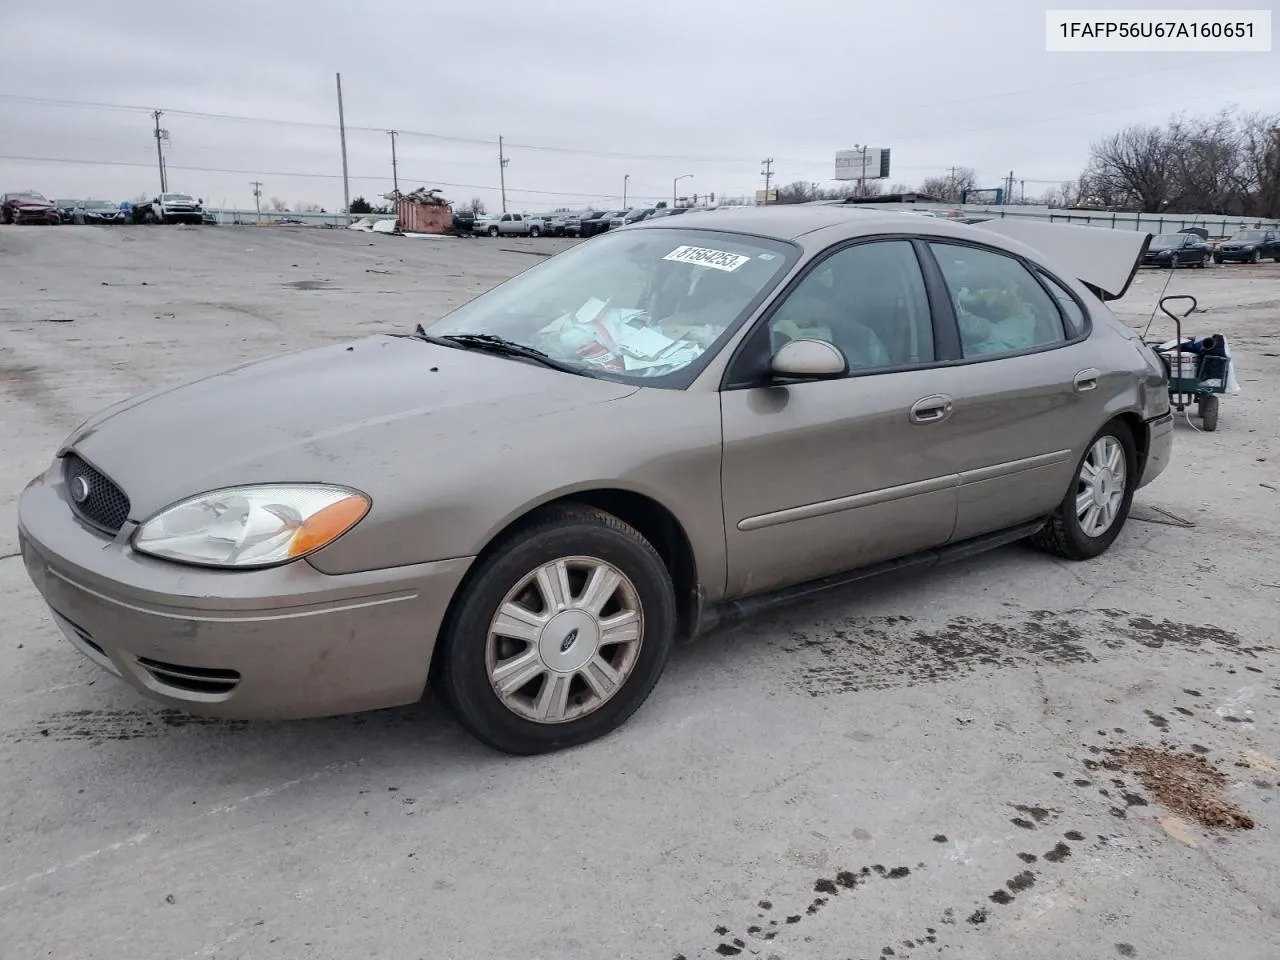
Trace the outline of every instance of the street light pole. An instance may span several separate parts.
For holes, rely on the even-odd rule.
[[[677,194],[678,192],[677,185],[680,180],[687,178],[690,178],[694,175],[688,174],[682,175],[673,178],[673,198],[672,205],[674,209],[677,202]]]
[[[627,187],[630,176],[630,174],[624,174],[624,183],[622,199],[622,205],[625,210],[627,204]]]

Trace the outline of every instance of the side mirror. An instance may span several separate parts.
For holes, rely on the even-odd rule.
[[[841,350],[833,344],[826,341],[814,339],[795,339],[784,344],[774,355],[771,361],[770,372],[775,378],[816,380],[840,378],[847,375],[849,369],[847,359]]]

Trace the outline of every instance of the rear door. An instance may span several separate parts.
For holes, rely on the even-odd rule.
[[[1085,308],[1065,287],[1046,272],[1008,253],[970,243],[932,240],[927,245],[940,272],[965,362],[956,369],[962,379],[951,426],[959,442],[958,513],[953,539],[960,540],[1023,523],[1050,513],[1064,497],[1085,445],[1101,425],[1107,392],[1106,361],[1096,343],[1089,341]]]
[[[943,544],[950,537],[956,517],[956,442],[950,419],[960,373],[953,367],[939,366],[926,286],[917,253],[910,240],[884,239],[847,245],[816,261],[747,338],[732,367],[721,397],[724,447],[722,482],[728,561],[728,597],[767,591],[890,559]],[[791,383],[761,382],[758,373],[787,339],[818,338],[838,345],[850,362],[850,374],[840,379]]]

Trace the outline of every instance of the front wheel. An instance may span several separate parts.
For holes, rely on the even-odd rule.
[[[494,238],[498,237],[499,233],[499,229],[495,226],[489,228],[487,232],[489,237]]]
[[[1091,559],[1105,552],[1115,540],[1127,519],[1137,478],[1137,455],[1132,433],[1122,422],[1113,421],[1095,435],[1078,467],[1068,492],[1043,529],[1032,537],[1032,542],[1042,549],[1070,560]]]
[[[1261,258],[1259,251],[1254,250],[1249,260],[1250,264],[1257,264],[1260,262]]]
[[[636,530],[610,514],[583,506],[552,509],[502,542],[476,571],[443,633],[440,666],[441,685],[462,724],[477,738],[500,751],[525,756],[577,745],[601,737],[625,722],[650,694],[665,667],[676,631],[675,593],[669,573],[655,549]]]
[[[536,238],[540,236],[541,230],[537,227],[531,227],[528,235],[532,238]]]

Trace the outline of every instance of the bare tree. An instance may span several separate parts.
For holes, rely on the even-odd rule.
[[[293,211],[303,213],[308,213],[323,212],[320,205],[314,202],[298,201],[293,206]]]
[[[1177,147],[1172,156],[1175,182],[1170,202],[1180,209],[1219,214],[1238,212],[1241,205],[1238,186],[1240,136],[1230,112],[1224,111],[1210,119],[1176,119],[1171,122],[1167,132],[1171,145]]]
[[[898,182],[891,185],[888,189],[887,193],[891,195],[914,193],[919,192],[915,186],[906,183]]]
[[[1131,126],[1094,144],[1091,150],[1091,161],[1086,177],[1093,193],[1104,199],[1105,205],[1134,207],[1142,212],[1153,213],[1166,209],[1171,202],[1177,199],[1177,170],[1178,154],[1182,147],[1181,134],[1172,129],[1149,126]]]
[[[482,215],[486,213],[486,206],[483,200],[478,197],[473,197],[461,208],[477,216]]]
[[[1251,113],[1241,118],[1239,128],[1238,153],[1238,166],[1236,174],[1236,184],[1244,215],[1280,219],[1280,114]]]
[[[920,192],[947,202],[959,202],[961,194],[976,187],[977,180],[976,173],[973,169],[965,167],[952,167],[945,175],[927,178],[921,183]]]
[[[270,207],[273,212],[288,212],[288,206],[286,202],[277,197],[273,197],[270,202]]]
[[[792,204],[809,202],[816,198],[817,184],[805,181],[796,181],[790,184],[777,188],[775,204]]]

